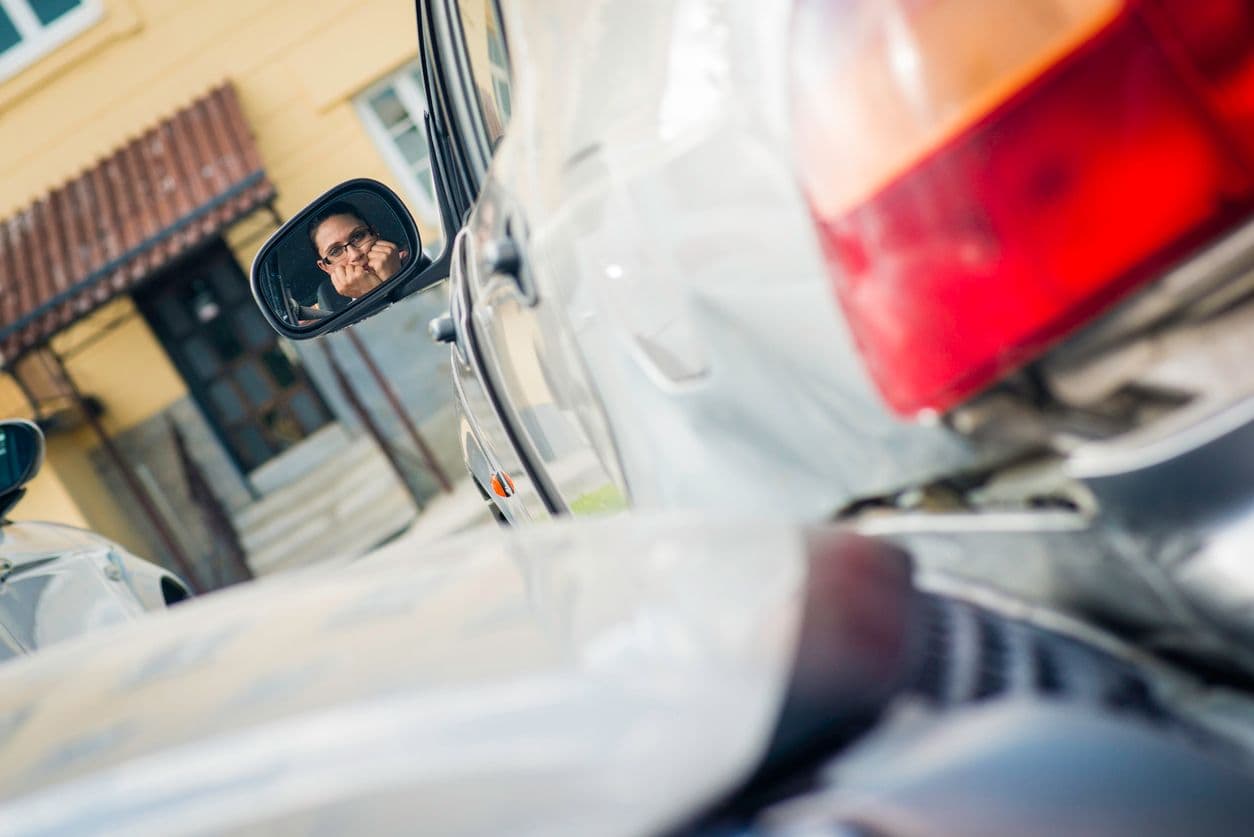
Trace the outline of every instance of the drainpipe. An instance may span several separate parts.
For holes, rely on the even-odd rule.
[[[422,500],[406,478],[404,469],[379,428],[352,386],[326,340],[319,340],[319,344],[330,365],[333,374],[341,391],[360,420],[372,437],[386,458],[402,485],[410,495],[419,511],[423,508]]]
[[[95,413],[70,375],[61,357],[48,345],[38,352],[46,365],[50,358],[55,372],[63,381],[73,400],[97,438],[109,459],[121,475],[131,493],[160,539],[175,568],[194,592],[203,588],[193,570],[191,562],[160,514],[152,498],[141,484],[123,455],[106,432]]]
[[[398,417],[428,468],[438,481],[444,493],[452,493],[454,489],[450,479],[439,463],[370,353],[353,328],[345,329],[352,344]],[[351,385],[326,342],[319,341],[340,387],[356,413],[381,449],[421,511],[423,505],[420,498],[411,486],[403,468],[398,461],[375,422]],[[277,228],[282,226],[284,219],[272,201],[266,206]]]

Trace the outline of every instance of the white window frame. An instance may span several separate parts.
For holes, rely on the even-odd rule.
[[[438,206],[428,195],[389,132],[370,105],[371,98],[389,87],[395,92],[420,134],[425,138],[424,116],[426,112],[425,94],[413,75],[422,71],[415,60],[372,85],[354,97],[354,106],[372,140],[402,185],[416,214],[433,227],[441,228],[441,220]],[[427,170],[433,170],[428,147]]]
[[[84,0],[79,7],[68,12],[48,25],[42,24],[26,0],[0,0],[0,6],[9,17],[22,39],[17,45],[0,54],[0,81],[10,78],[62,44],[101,20],[103,9],[100,0]]]

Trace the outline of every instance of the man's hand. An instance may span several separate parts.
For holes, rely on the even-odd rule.
[[[367,255],[367,261],[369,269],[381,282],[389,279],[399,271],[402,265],[404,251],[399,250],[396,244],[380,239],[373,244]]]
[[[332,266],[330,273],[331,281],[337,293],[343,296],[355,299],[365,295],[375,288],[382,284],[382,280],[366,266],[348,263],[343,263]]]

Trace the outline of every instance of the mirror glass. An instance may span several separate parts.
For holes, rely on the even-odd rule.
[[[311,330],[400,277],[414,274],[410,268],[423,259],[421,241],[412,220],[392,194],[379,189],[360,187],[333,190],[300,213],[266,244],[254,269],[254,281],[259,300],[272,316],[294,330]]]
[[[36,425],[23,421],[0,421],[0,495],[6,494],[23,485],[33,478],[42,461],[44,446],[42,433]]]

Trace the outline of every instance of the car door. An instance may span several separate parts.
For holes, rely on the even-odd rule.
[[[420,48],[428,107],[426,122],[435,183],[445,230],[456,231],[446,255],[450,287],[450,311],[447,320],[447,333],[439,338],[451,343],[451,370],[459,416],[459,435],[465,463],[482,491],[510,523],[521,523],[549,517],[560,509],[535,475],[536,470],[504,417],[500,402],[486,380],[480,348],[471,325],[471,295],[466,268],[468,229],[458,221],[471,215],[476,191],[475,169],[470,162],[465,133],[457,127],[464,118],[458,111],[456,63],[448,37],[448,8],[440,2],[418,3]]]
[[[458,81],[448,92],[460,100],[453,105],[460,150],[465,155],[476,199],[463,231],[463,252],[450,268],[469,291],[469,320],[483,365],[483,382],[499,401],[501,417],[518,443],[521,458],[533,464],[532,475],[555,511],[576,514],[601,513],[625,508],[628,499],[609,435],[594,430],[600,408],[570,334],[559,301],[546,293],[541,266],[531,256],[528,218],[518,191],[525,162],[523,149],[510,143],[508,129],[515,107],[506,34],[497,0],[462,0],[445,4],[451,49],[445,68],[448,77]]]

